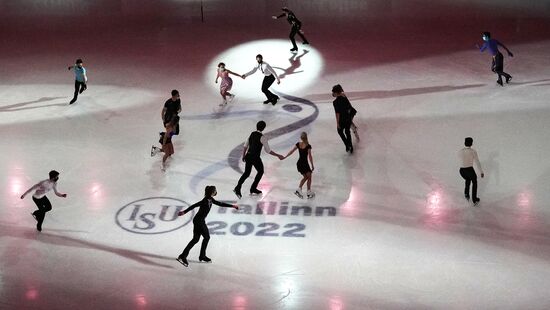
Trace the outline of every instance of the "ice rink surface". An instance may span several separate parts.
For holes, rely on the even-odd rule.
[[[202,1],[194,0],[95,0],[8,0],[0,2],[0,298],[1,309],[550,309],[550,139],[550,1],[409,1],[405,0],[291,1],[236,0]],[[317,197],[302,200],[293,195],[300,177],[296,169],[297,154],[283,161],[263,153],[266,172],[259,187],[264,193],[259,198],[247,195],[252,178],[245,182],[241,201],[232,192],[244,166],[237,155],[258,120],[265,120],[272,150],[286,155],[305,130],[309,135],[315,166],[312,185]],[[192,236],[191,214],[175,218],[175,212],[201,199],[206,185],[217,185],[218,199],[239,204],[239,212],[213,207],[207,221],[212,235],[207,253],[214,263],[199,263],[199,244],[192,249],[187,269],[174,260]],[[243,79],[233,77],[235,100],[223,109],[215,78],[217,62],[224,61],[229,69],[242,74],[252,69],[258,52],[282,75],[281,84],[271,88],[282,98],[276,106],[262,104],[261,72]],[[172,89],[180,90],[182,103],[181,134],[174,138],[175,153],[165,173],[160,170],[160,158],[148,154],[162,130],[161,110]],[[361,141],[355,141],[355,152],[349,156],[337,134],[330,90],[340,82],[356,110]],[[475,207],[463,199],[457,154],[466,136],[472,136],[486,176],[478,179],[481,204]],[[35,208],[30,195],[21,201],[21,194],[53,169],[61,173],[57,188],[68,198],[47,194],[54,207],[47,215],[41,233],[30,214]],[[501,88],[490,70],[491,55],[475,50],[486,30],[512,50],[515,57],[505,56],[505,70],[514,76],[512,82]],[[289,23],[271,18],[285,4],[296,13],[311,44],[305,47],[298,39],[299,53],[290,54]],[[66,69],[80,57],[88,71],[89,87],[72,106],[68,104],[73,92],[74,74]]]

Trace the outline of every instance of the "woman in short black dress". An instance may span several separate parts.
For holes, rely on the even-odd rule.
[[[200,250],[199,261],[211,262],[211,259],[206,256],[206,250],[210,237],[208,228],[205,220],[213,204],[224,207],[239,209],[237,205],[233,205],[217,201],[213,198],[217,193],[216,186],[206,186],[205,191],[205,197],[200,201],[192,205],[186,209],[178,213],[178,216],[182,216],[193,209],[199,206],[199,210],[193,219],[193,237],[181,254],[177,258],[178,261],[187,268],[188,264],[187,257],[191,249],[199,240],[202,235],[203,239]]]
[[[301,134],[301,142],[296,143],[296,144],[288,153],[284,158],[288,157],[297,150],[299,151],[299,158],[297,162],[297,169],[299,173],[303,176],[299,184],[299,188],[294,192],[299,198],[303,199],[302,189],[303,185],[307,182],[307,198],[312,198],[316,195],[311,190],[312,176],[312,172],[314,169],[312,154],[311,150],[312,148],[308,141],[307,133],[303,132]],[[308,158],[311,163],[311,169],[308,162]]]

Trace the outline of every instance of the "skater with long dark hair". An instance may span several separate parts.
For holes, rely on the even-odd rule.
[[[503,71],[504,69],[504,58],[501,52],[499,51],[498,46],[500,46],[505,49],[510,57],[513,57],[513,53],[509,49],[496,39],[492,39],[490,32],[483,32],[482,37],[484,44],[480,47],[476,43],[476,45],[480,50],[482,52],[487,49],[492,56],[492,60],[491,69],[494,73],[498,75],[497,84],[503,86],[502,76],[504,76],[507,84],[511,81],[512,77],[511,75]]]
[[[87,77],[86,70],[83,66],[83,63],[82,59],[77,59],[74,65],[68,66],[68,70],[74,69],[75,77],[75,89],[73,97],[69,104],[72,104],[77,101],[78,95],[85,91],[87,88],[87,83],[88,79]]]
[[[264,174],[264,165],[260,156],[262,153],[262,148],[264,148],[265,152],[278,158],[283,161],[283,156],[272,151],[268,144],[266,136],[263,135],[262,130],[263,132],[267,124],[263,121],[259,121],[256,125],[256,131],[252,132],[244,144],[242,159],[245,163],[244,171],[233,191],[240,200],[242,196],[241,192],[241,188],[245,180],[249,177],[253,166],[256,170],[256,176],[250,187],[250,195],[258,195],[262,193],[262,191],[258,189],[258,185]]]
[[[277,16],[272,16],[273,19],[278,19],[284,17],[286,17],[289,24],[291,24],[291,31],[289,37],[293,46],[290,50],[292,52],[296,52],[298,49],[295,39],[297,33],[302,39],[304,45],[309,44],[308,40],[305,37],[301,29],[302,25],[301,21],[297,19],[296,15],[290,10],[286,7],[282,8],[283,13]]]
[[[218,83],[218,79],[221,78],[220,91],[221,97],[222,95],[223,100],[220,106],[223,106],[227,104],[227,96],[231,102],[234,99],[235,95],[228,92],[232,89],[233,81],[229,75],[231,74],[242,78],[242,75],[235,73],[230,70],[226,68],[225,63],[221,62],[218,65],[217,75],[216,76],[215,83]]]
[[[49,172],[49,179],[44,180],[34,185],[23,194],[19,198],[24,199],[27,194],[34,190],[35,192],[32,198],[39,210],[32,212],[32,216],[38,221],[36,227],[38,231],[42,231],[42,224],[44,220],[46,213],[52,209],[52,206],[49,200],[46,196],[46,193],[53,189],[55,194],[59,197],[67,198],[67,194],[59,193],[57,190],[57,182],[59,178],[59,172],[53,170]]]
[[[299,186],[295,193],[299,198],[303,199],[302,187],[307,181],[307,198],[309,199],[314,197],[315,193],[311,191],[312,175],[314,168],[312,153],[312,148],[308,141],[308,137],[306,132],[301,132],[301,141],[295,144],[295,145],[288,153],[284,158],[287,158],[297,150],[299,151],[299,158],[297,162],[297,170],[303,177],[299,183]],[[308,158],[311,164],[311,168],[308,162]]]
[[[199,261],[211,262],[210,258],[206,256],[206,251],[210,236],[205,220],[213,204],[223,207],[238,209],[238,205],[233,205],[217,201],[213,197],[217,195],[216,186],[205,186],[205,195],[203,199],[182,211],[178,212],[178,216],[182,216],[197,207],[199,207],[199,210],[193,219],[193,237],[181,254],[177,258],[178,261],[187,268],[188,264],[187,258],[191,249],[199,240],[202,235],[203,239],[200,250]]]
[[[332,87],[332,96],[336,98],[333,102],[333,106],[335,111],[337,130],[338,133],[344,143],[346,147],[346,152],[353,153],[353,147],[350,129],[353,122],[353,118],[357,112],[352,106],[345,94],[342,85],[338,84]]]
[[[481,164],[477,156],[477,152],[471,147],[475,140],[468,136],[464,141],[464,148],[459,151],[458,155],[460,159],[460,168],[459,172],[461,177],[465,180],[464,191],[464,198],[469,201],[470,199],[470,182],[472,185],[472,201],[476,206],[480,200],[477,196],[477,175],[474,169],[474,162],[481,173],[482,179],[485,175],[481,168]]]

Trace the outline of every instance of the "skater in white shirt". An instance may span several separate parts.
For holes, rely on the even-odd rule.
[[[464,194],[466,199],[469,200],[470,198],[469,191],[471,182],[472,186],[472,194],[471,198],[475,206],[481,201],[477,196],[477,175],[475,171],[473,166],[474,162],[479,170],[483,179],[484,173],[481,166],[476,150],[471,147],[473,143],[473,139],[470,137],[466,137],[464,143],[465,147],[459,151],[460,165],[459,173],[465,180],[465,185]]]
[[[33,217],[38,221],[36,227],[38,231],[42,231],[42,224],[44,220],[46,212],[50,211],[52,207],[50,202],[46,196],[46,193],[53,189],[56,195],[63,198],[67,197],[67,194],[59,193],[56,188],[57,182],[59,178],[59,172],[53,170],[49,172],[49,179],[44,180],[36,184],[26,191],[20,198],[22,199],[33,190],[35,191],[32,198],[36,205],[37,205],[38,209],[32,213]]]
[[[280,84],[280,80],[277,74],[273,68],[267,63],[263,61],[263,56],[259,53],[256,58],[258,65],[254,67],[251,71],[242,75],[243,79],[255,73],[259,68],[264,75],[261,89],[267,98],[263,103],[266,104],[271,102],[274,106],[280,98],[278,96],[269,91],[269,87],[272,85],[275,80],[277,80],[277,84]]]

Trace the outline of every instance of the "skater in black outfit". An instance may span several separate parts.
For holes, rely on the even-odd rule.
[[[193,219],[193,238],[178,257],[177,260],[186,267],[188,266],[187,256],[192,247],[198,242],[202,235],[203,239],[200,250],[199,261],[211,262],[211,259],[206,256],[206,250],[210,237],[208,228],[205,221],[206,217],[210,211],[213,204],[223,207],[238,209],[238,206],[216,201],[213,197],[217,195],[216,186],[206,186],[205,191],[205,197],[200,201],[192,205],[183,211],[178,212],[178,216],[182,216],[193,209],[199,206],[199,210]]]
[[[475,163],[481,173],[481,177],[483,178],[484,174],[476,151],[471,147],[473,143],[473,139],[470,137],[466,137],[464,143],[465,147],[459,151],[459,155],[460,161],[461,166],[459,171],[460,175],[464,178],[465,182],[464,196],[468,201],[470,198],[469,191],[471,183],[472,185],[472,200],[475,206],[481,201],[477,196],[477,176],[473,166],[475,161]]]
[[[258,190],[257,187],[264,173],[264,167],[260,156],[262,148],[263,147],[267,153],[279,158],[281,160],[285,158],[283,156],[271,150],[268,144],[268,140],[262,133],[266,126],[265,121],[259,121],[256,126],[257,127],[257,131],[251,133],[249,137],[245,142],[242,159],[245,163],[245,170],[239,180],[237,185],[234,189],[234,192],[240,200],[242,196],[241,191],[242,183],[249,177],[253,166],[256,169],[257,173],[250,189],[250,194],[261,194],[263,191]]]
[[[264,76],[262,84],[261,90],[267,98],[263,103],[266,104],[271,102],[274,106],[280,98],[278,96],[269,91],[269,87],[272,85],[275,80],[277,80],[277,84],[280,84],[280,80],[277,74],[273,68],[267,63],[263,61],[263,56],[259,53],[256,58],[258,65],[254,67],[251,71],[242,75],[243,79],[255,73],[259,68]]]
[[[178,116],[182,109],[181,106],[180,96],[178,90],[172,90],[171,94],[171,98],[166,101],[162,110],[161,115],[163,122],[165,128],[169,122],[174,119],[174,116]],[[179,123],[177,123],[175,127],[175,135],[179,135]]]
[[[309,44],[308,40],[305,37],[301,28],[302,24],[300,20],[298,20],[295,14],[290,10],[286,7],[282,8],[283,13],[277,16],[272,16],[273,19],[278,19],[286,16],[287,20],[292,26],[291,31],[289,35],[293,47],[290,51],[295,53],[298,49],[295,39],[295,35],[298,34],[302,39],[304,44]]]
[[[56,187],[59,176],[59,172],[53,170],[49,172],[49,179],[41,181],[33,186],[24,193],[20,198],[23,199],[28,194],[35,189],[35,193],[33,195],[33,200],[39,209],[35,211],[31,214],[37,221],[36,227],[38,231],[42,231],[42,224],[44,220],[46,213],[52,209],[52,206],[46,195],[47,192],[53,189],[56,195],[63,198],[67,197],[67,194],[63,194],[58,192]]]
[[[512,77],[511,75],[503,71],[504,64],[503,61],[504,58],[502,54],[498,49],[498,45],[499,46],[503,47],[507,52],[510,57],[513,57],[513,53],[505,46],[500,42],[494,39],[491,39],[491,35],[490,32],[483,32],[482,37],[484,44],[480,47],[476,45],[482,53],[487,48],[493,57],[492,61],[491,70],[498,75],[497,84],[503,86],[502,76],[504,76],[507,84],[511,81]]]
[[[346,147],[346,152],[353,153],[353,148],[350,129],[356,111],[351,105],[351,104],[347,98],[341,85],[338,84],[332,87],[332,96],[337,98],[333,102],[333,106],[335,111],[337,130],[338,133],[344,143]]]
[[[306,132],[301,132],[301,142],[296,143],[296,144],[288,153],[284,158],[287,158],[297,150],[299,151],[299,158],[297,162],[297,170],[303,177],[299,184],[298,189],[293,193],[303,200],[302,188],[307,181],[307,198],[309,199],[314,197],[315,193],[311,191],[312,175],[314,168],[313,159],[311,150],[312,148],[308,141],[308,137]],[[308,162],[308,158],[311,163],[311,169]]]

